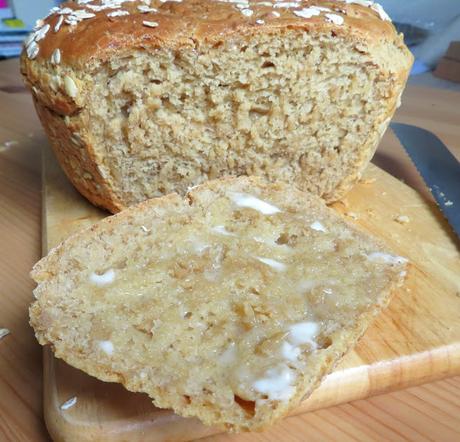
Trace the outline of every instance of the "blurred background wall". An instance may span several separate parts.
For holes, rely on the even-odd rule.
[[[413,38],[416,43],[410,47],[416,57],[417,62],[414,68],[414,73],[421,72],[435,67],[439,60],[444,54],[452,41],[460,41],[460,0],[381,0],[380,2],[395,22],[412,26],[401,29],[405,34],[409,42]]]
[[[34,24],[38,17],[42,17],[47,14],[50,9],[61,1],[51,0],[7,0],[11,7],[15,16],[20,18],[29,26]]]
[[[393,19],[395,21],[403,23],[409,23],[427,29],[433,30],[433,31],[442,29],[445,25],[451,21],[453,17],[460,15],[460,0],[381,0],[380,3]]]

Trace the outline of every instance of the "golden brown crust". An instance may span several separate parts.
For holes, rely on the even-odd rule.
[[[50,25],[51,29],[39,43],[40,50],[36,59],[49,59],[56,48],[60,49],[63,63],[79,68],[84,67],[91,60],[106,60],[115,52],[129,51],[135,48],[169,48],[197,47],[201,44],[211,44],[228,39],[234,34],[239,35],[272,32],[278,33],[287,28],[293,29],[298,28],[317,33],[328,32],[345,35],[352,34],[361,39],[377,42],[383,39],[394,39],[397,35],[391,21],[383,20],[374,9],[356,4],[339,1],[317,0],[299,1],[297,7],[273,7],[261,2],[249,2],[253,14],[249,16],[244,15],[235,3],[210,0],[185,0],[181,2],[152,0],[151,7],[159,12],[141,12],[137,7],[146,3],[139,1],[122,3],[119,9],[105,9],[101,11],[91,9],[91,5],[100,5],[102,1],[94,1],[89,5],[66,2],[60,7],[76,10],[84,10],[96,16],[81,21],[74,26],[63,23],[58,32],[53,32],[60,19],[60,15],[54,14],[45,19],[45,23]],[[345,19],[343,25],[339,26],[325,19],[323,14],[306,19],[292,12],[314,6],[328,8]],[[126,12],[130,15],[110,17],[107,15],[120,9]],[[159,24],[156,28],[143,25],[143,21],[153,21]],[[258,24],[256,20],[263,20],[265,24]],[[277,12],[280,16],[274,15],[273,11]]]

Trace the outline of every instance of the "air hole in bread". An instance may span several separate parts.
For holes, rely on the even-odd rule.
[[[249,112],[249,117],[250,115],[251,120],[258,117],[259,116],[267,115],[269,114],[271,109],[270,106],[259,105],[255,105],[257,106],[252,107]]]
[[[255,411],[256,405],[255,401],[249,401],[244,399],[237,395],[234,395],[234,400],[245,412],[248,416],[252,417],[255,415]]]
[[[261,67],[264,68],[275,67],[275,64],[274,63],[270,61],[267,61],[263,63]]]
[[[274,241],[279,245],[286,245],[293,246],[297,243],[298,235],[285,232],[284,232]]]
[[[275,242],[280,245],[285,245],[289,243],[289,241],[290,237],[288,233],[284,232],[276,239],[276,241]]]
[[[121,106],[121,109],[120,109],[123,116],[123,117],[128,118],[130,113],[130,111],[132,104],[131,102],[128,102]]]
[[[318,346],[319,349],[325,349],[329,348],[332,344],[332,339],[329,337],[323,337],[319,339]]]

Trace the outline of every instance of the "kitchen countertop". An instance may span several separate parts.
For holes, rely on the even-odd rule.
[[[33,283],[27,275],[33,264],[40,258],[41,244],[40,224],[41,210],[40,147],[47,142],[36,116],[29,94],[23,88],[18,73],[18,60],[0,61],[0,252],[0,328],[7,327],[12,333],[0,340],[0,441],[40,441],[49,439],[42,419],[42,352],[28,324],[28,306],[32,299]],[[237,442],[248,441],[393,440],[425,440],[448,441],[460,440],[460,376],[404,390],[288,418],[267,432],[252,434],[215,436],[206,440]],[[460,158],[460,118],[458,113],[452,114],[452,103],[460,103],[460,93],[412,86],[407,88],[403,98],[403,106],[398,112],[398,120],[422,126],[438,134],[456,156]],[[386,133],[385,148],[379,148],[373,162],[421,192],[427,198],[432,198],[414,168],[399,146],[391,133]],[[444,121],[457,118],[458,123],[454,132],[445,128]]]

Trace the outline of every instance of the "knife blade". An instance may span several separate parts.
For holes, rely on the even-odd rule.
[[[447,219],[459,238],[460,238],[460,163],[437,136],[427,130],[412,125],[400,123],[391,123],[390,126],[419,172],[436,201],[439,207]]]

